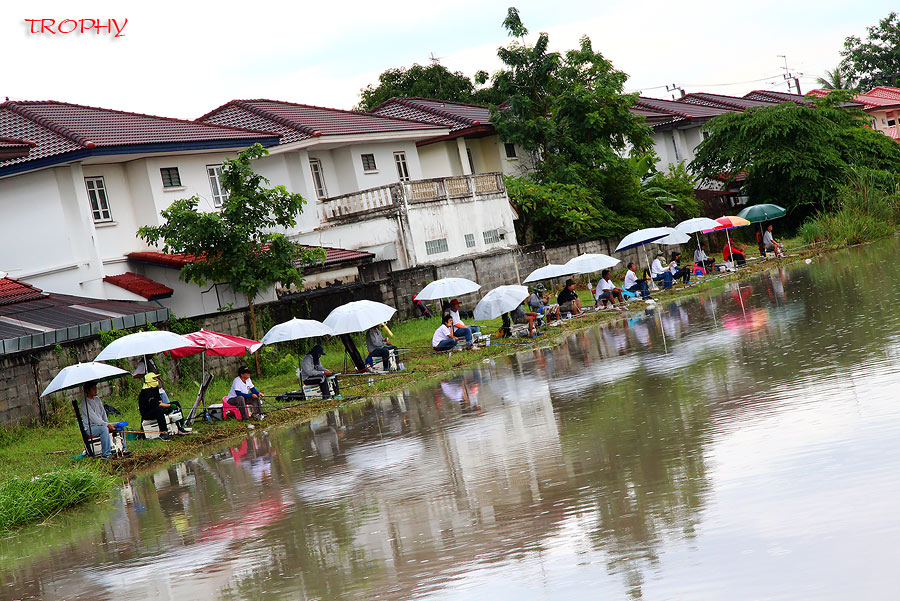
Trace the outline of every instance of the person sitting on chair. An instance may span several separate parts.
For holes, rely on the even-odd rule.
[[[733,241],[728,241],[723,248],[723,257],[724,261],[734,260],[739,267],[746,263],[746,256],[743,248],[735,246]]]
[[[459,342],[453,332],[453,319],[449,313],[444,313],[442,320],[442,325],[437,328],[432,339],[432,346],[434,350],[439,352],[448,351],[456,347]]]
[[[615,286],[611,279],[610,270],[606,269],[601,272],[601,278],[597,285],[596,292],[595,307],[602,305],[605,309],[608,303],[615,305],[615,301],[618,300],[620,310],[625,307],[624,298],[622,294],[623,290]]]
[[[304,356],[301,363],[301,381],[305,384],[318,384],[321,391],[323,400],[331,398],[331,392],[329,386],[328,378],[334,376],[334,372],[326,369],[321,365],[320,358],[326,354],[321,344],[316,344],[307,355]],[[337,378],[332,378],[335,391],[335,399],[341,399]]]
[[[139,395],[139,408],[142,420],[156,420],[158,425],[161,439],[168,440],[168,426],[166,416],[176,411],[181,411],[180,404],[176,401],[164,402],[160,394],[160,385],[158,375],[149,371],[144,377],[144,385]],[[183,426],[183,419],[177,423],[178,434],[188,434]]]
[[[543,294],[545,290],[543,284],[538,284],[534,289],[528,301],[528,304],[532,311],[542,316],[546,316],[549,319],[560,320],[561,316],[558,304],[550,304],[548,296]]]
[[[640,293],[641,298],[649,298],[650,296],[649,290],[646,278],[638,278],[635,272],[636,266],[634,262],[629,262],[627,266],[627,271],[625,276],[623,285],[625,290],[635,294]]]
[[[249,420],[249,415],[248,404],[253,406],[258,419],[262,420],[265,416],[262,411],[261,398],[265,395],[255,387],[250,377],[250,370],[247,366],[243,365],[238,368],[238,375],[234,380],[227,396],[227,402],[238,408],[241,414],[242,420]]]
[[[388,339],[384,338],[381,331],[380,326],[376,325],[366,331],[366,346],[369,353],[365,361],[367,366],[372,366],[376,357],[380,358],[382,362],[388,358],[393,351],[397,351],[398,347],[390,344]]]
[[[521,305],[509,313],[510,318],[513,323],[521,325],[528,325],[529,331],[529,337],[533,338],[535,335],[535,322],[538,316],[538,314],[534,312],[526,312]]]
[[[560,312],[579,314],[583,313],[581,302],[575,291],[575,282],[571,279],[566,279],[565,286],[560,292],[557,297],[557,302]]]
[[[462,322],[459,311],[461,302],[457,299],[452,299],[449,304],[449,315],[453,318],[454,336],[459,337],[464,337],[468,345],[472,347],[474,335],[480,334],[480,328],[475,325],[467,325]]]
[[[714,270],[715,260],[706,254],[706,243],[701,242],[698,249],[694,253],[694,263],[699,266],[704,268],[707,274]]]
[[[680,266],[680,259],[681,253],[677,251],[673,251],[671,254],[670,270],[672,274],[673,280],[682,279],[683,284],[688,284],[691,276],[691,269],[686,266]]]
[[[762,245],[766,251],[770,251],[775,253],[776,258],[783,258],[783,245],[773,238],[773,226],[769,223],[762,238]]]
[[[116,431],[115,425],[109,423],[107,414],[104,404],[97,395],[97,381],[84,383],[83,388],[85,398],[80,401],[80,409],[84,431],[89,436],[96,436],[100,437],[102,459],[111,459],[111,434]],[[125,441],[123,437],[123,456],[131,455],[125,448]]]
[[[656,257],[652,263],[650,273],[652,280],[658,284],[662,284],[663,289],[671,289],[673,282],[672,266],[676,265],[672,262],[663,267],[662,260],[665,254],[661,251],[658,251]]]

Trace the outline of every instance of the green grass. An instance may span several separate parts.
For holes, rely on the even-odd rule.
[[[82,467],[50,472],[31,478],[17,476],[7,477],[0,485],[0,532],[27,524],[45,520],[67,508],[104,495],[114,483],[114,479],[95,470]]]

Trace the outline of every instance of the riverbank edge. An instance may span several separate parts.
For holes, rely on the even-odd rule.
[[[389,395],[410,386],[422,386],[475,367],[484,361],[514,354],[524,350],[552,348],[559,346],[567,335],[620,319],[624,314],[617,311],[591,311],[580,317],[564,321],[558,327],[545,327],[542,337],[533,339],[515,339],[494,344],[477,351],[463,351],[446,354],[422,353],[403,360],[411,366],[407,370],[384,376],[376,383],[366,382],[366,394],[354,395],[350,393],[361,387],[362,378],[346,387],[348,398],[326,402],[318,401],[268,410],[265,422],[221,421],[213,425],[200,423],[191,436],[181,437],[172,442],[142,449],[127,457],[110,462],[92,462],[85,464],[106,476],[112,476],[120,482],[163,466],[208,451],[211,446],[222,446],[241,439],[256,430],[268,431],[297,425],[325,412],[366,402],[372,398]],[[653,293],[659,306],[705,293],[717,286],[722,286],[799,262],[846,248],[828,244],[818,244],[795,249],[785,258],[753,262],[735,272],[719,275],[693,285]],[[75,504],[58,507],[53,515],[74,510],[86,502],[102,502],[110,500],[112,489]],[[627,314],[646,307],[642,301],[632,301]],[[8,526],[7,530],[13,530],[34,523],[30,521]]]

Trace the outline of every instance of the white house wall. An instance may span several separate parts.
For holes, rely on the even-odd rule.
[[[462,176],[462,170],[456,145],[456,140],[427,144],[418,148],[418,154],[424,179],[428,179],[451,176]]]

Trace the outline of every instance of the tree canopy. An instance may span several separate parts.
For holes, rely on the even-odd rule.
[[[250,161],[269,154],[259,143],[239,153],[238,157],[224,161],[221,184],[228,195],[219,212],[198,212],[199,197],[177,200],[160,213],[166,222],[158,226],[142,226],[137,235],[153,246],[162,246],[164,252],[193,255],[197,259],[181,268],[181,280],[202,286],[212,283],[227,283],[237,293],[246,295],[251,311],[254,338],[257,338],[253,301],[263,290],[279,282],[284,286],[302,284],[302,265],[311,263],[321,256],[321,251],[309,251],[287,239],[283,234],[272,232],[273,228],[293,228],[305,202],[300,194],[289,193],[283,185],[265,189],[268,180],[253,171]]]
[[[876,25],[867,28],[867,35],[864,40],[857,36],[849,36],[844,43],[844,48],[841,52],[841,69],[850,80],[858,82],[859,89],[864,91],[877,86],[900,86],[900,19],[896,12],[892,12]]]
[[[579,200],[581,215],[593,215],[594,231],[585,231],[584,219],[575,219],[576,213],[565,209],[555,216],[572,230],[566,238],[582,231],[592,235],[608,235],[625,232],[647,224],[656,224],[671,220],[663,205],[680,202],[677,198],[647,194],[642,179],[652,161],[644,161],[641,169],[633,158],[647,157],[652,151],[651,131],[640,117],[629,111],[638,96],[623,93],[627,76],[593,48],[589,37],[581,38],[579,47],[564,53],[548,52],[549,37],[541,32],[533,46],[523,40],[528,31],[515,8],[510,8],[504,26],[515,41],[497,51],[505,67],[494,75],[494,87],[508,102],[501,108],[492,108],[492,118],[501,139],[521,145],[537,157],[534,182],[546,187],[548,205],[558,205],[560,190],[575,191],[571,201]],[[526,213],[538,204],[533,196],[540,188],[514,185],[511,197]],[[520,199],[516,193],[527,189],[530,193]]]
[[[868,129],[866,115],[860,110],[838,107],[841,103],[852,99],[852,93],[837,90],[821,100],[810,97],[813,104],[805,105],[786,103],[770,107],[753,108],[741,113],[726,113],[713,118],[707,125],[709,137],[700,144],[691,168],[704,179],[732,182],[741,174],[746,174],[744,185],[753,203],[774,202],[786,206],[798,219],[825,207],[853,168],[893,171],[900,169],[900,145],[882,133]]]
[[[423,97],[457,102],[490,104],[496,98],[491,88],[476,89],[476,84],[484,84],[489,77],[483,70],[476,74],[475,82],[460,71],[452,72],[442,65],[437,63],[426,66],[415,64],[408,68],[401,67],[388,69],[379,75],[377,86],[370,85],[360,91],[361,98],[357,110],[369,111],[393,97]]]

